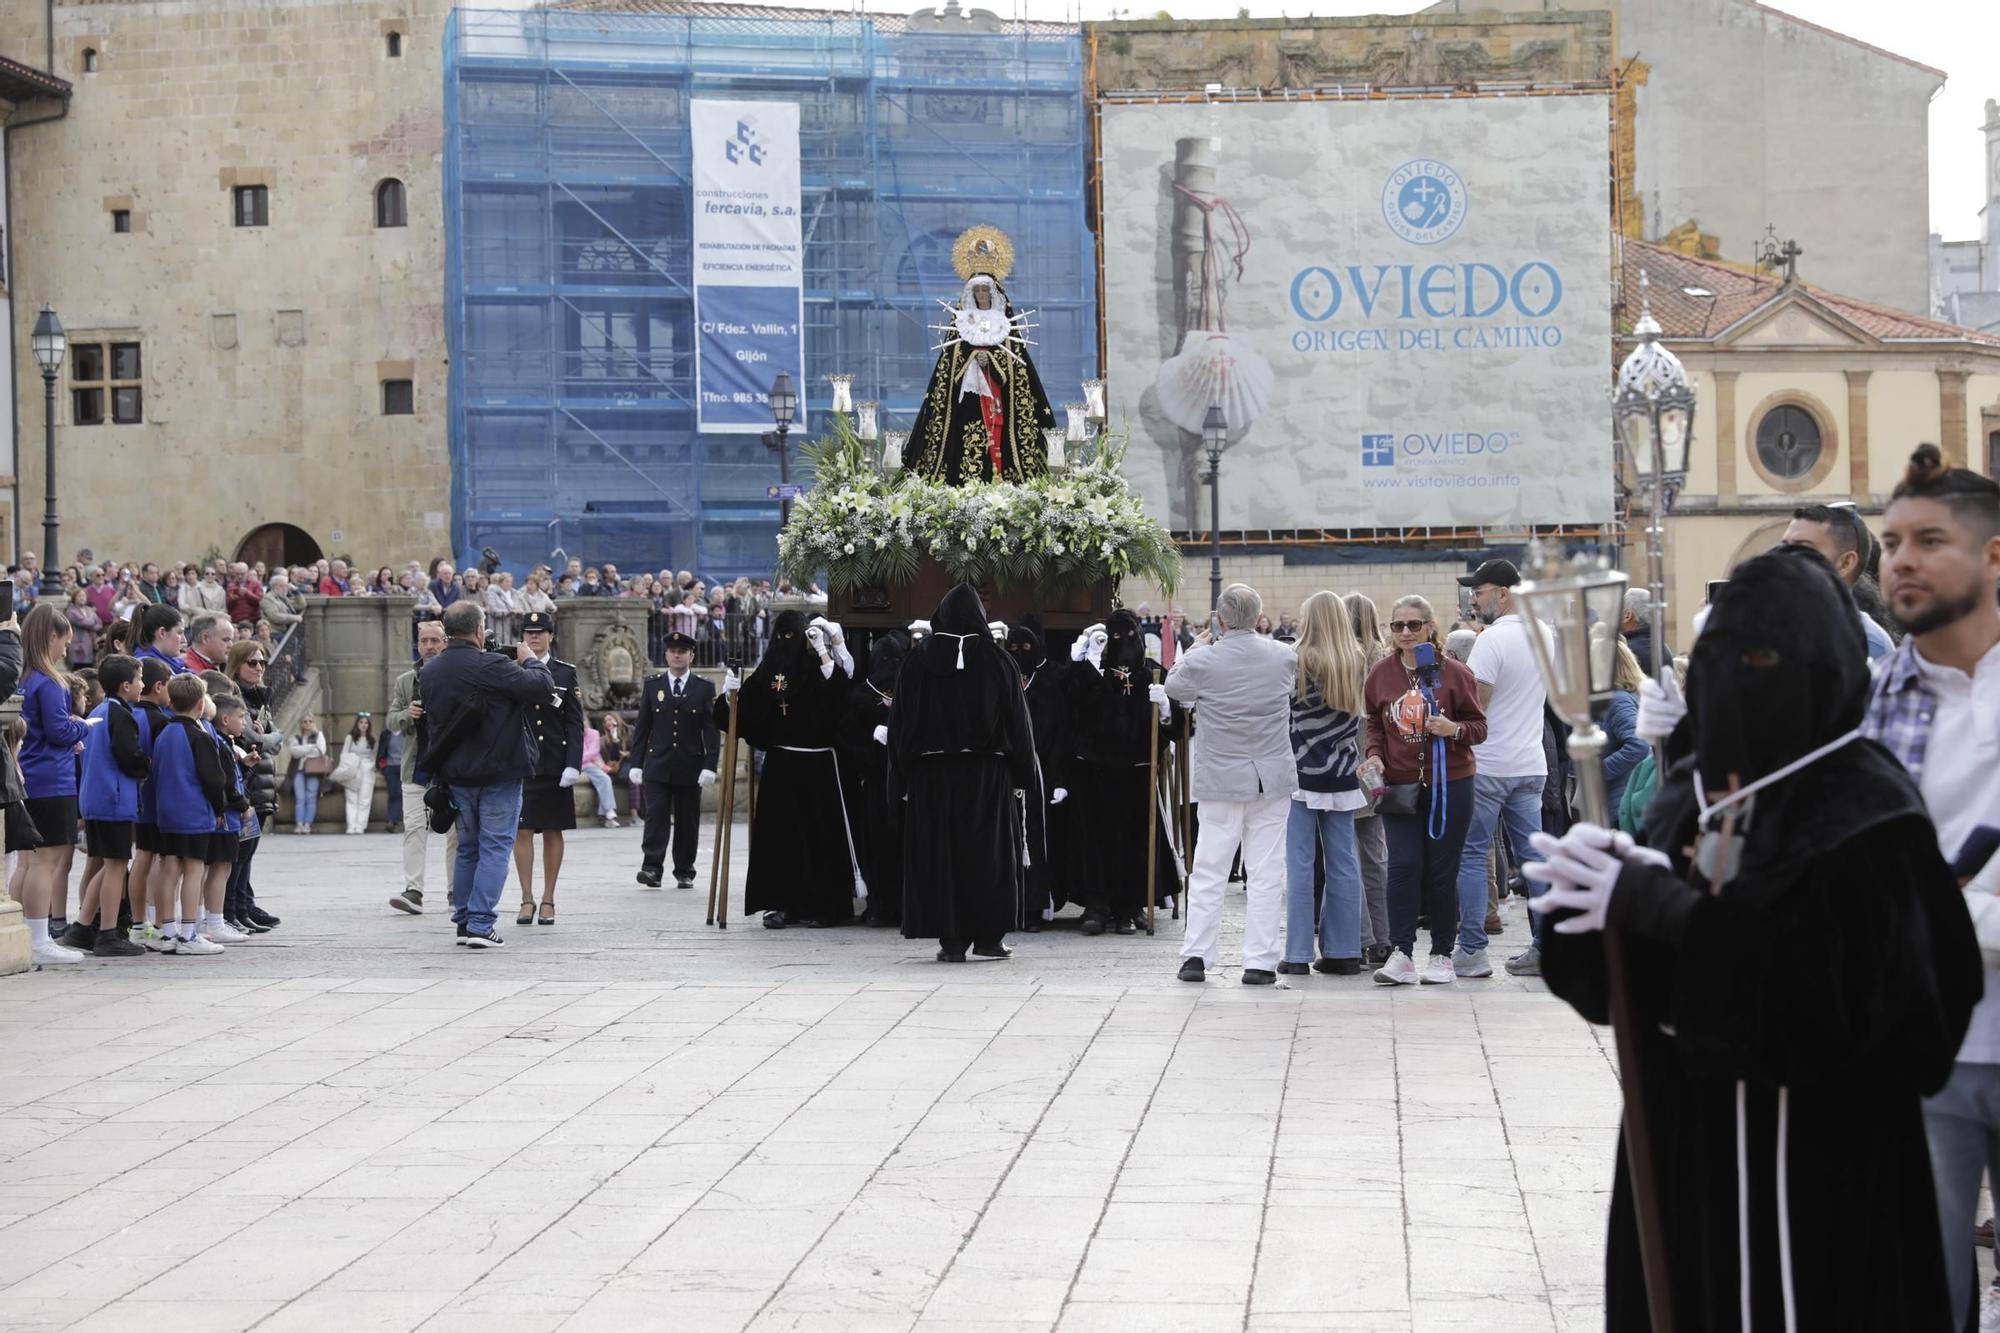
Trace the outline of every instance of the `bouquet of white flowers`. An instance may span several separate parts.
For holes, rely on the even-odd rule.
[[[1025,480],[952,487],[901,472],[884,477],[874,468],[844,416],[836,416],[833,434],[803,450],[816,475],[813,489],[793,503],[790,521],[779,536],[780,572],[801,585],[825,570],[833,593],[906,584],[914,579],[924,556],[934,559],[955,577],[970,581],[1061,590],[1137,575],[1151,579],[1169,592],[1177,585],[1181,557],[1169,533],[1149,518],[1119,471],[1124,439],[1100,435],[1095,450],[1068,469]]]

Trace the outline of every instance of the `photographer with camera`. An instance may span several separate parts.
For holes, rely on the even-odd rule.
[[[531,708],[554,699],[555,680],[534,650],[524,644],[516,650],[517,661],[485,649],[485,612],[475,601],[457,600],[443,613],[446,646],[418,672],[417,688],[424,705],[422,750],[413,764],[447,789],[459,836],[449,893],[461,943],[476,948],[500,947],[504,942],[494,928],[496,904],[505,885],[521,813],[523,780],[535,771],[540,749],[527,724]]]
[[[1394,603],[1388,625],[1395,651],[1372,667],[1365,682],[1366,756],[1358,772],[1363,788],[1378,793],[1376,809],[1383,821],[1388,849],[1388,909],[1392,954],[1374,978],[1382,984],[1449,984],[1455,980],[1452,952],[1458,927],[1458,872],[1474,803],[1475,746],[1487,738],[1487,721],[1472,671],[1441,653],[1433,608],[1424,597],[1409,594]],[[1421,973],[1412,959],[1420,910],[1428,919],[1432,950]]]

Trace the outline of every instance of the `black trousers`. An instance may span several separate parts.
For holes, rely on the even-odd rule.
[[[663,867],[670,829],[673,843],[673,874],[678,879],[690,879],[695,876],[700,820],[700,786],[694,783],[673,785],[648,779],[643,785],[645,796],[642,844],[643,868],[658,870]]]
[[[225,891],[225,917],[239,917],[255,905],[250,883],[250,865],[262,838],[258,837],[239,841],[235,860]]]
[[[1416,815],[1381,814],[1387,842],[1387,908],[1392,946],[1413,956],[1419,912],[1427,918],[1432,954],[1451,954],[1458,934],[1457,877],[1472,812],[1475,779],[1467,777],[1447,782],[1445,789],[1446,805],[1442,839],[1432,840],[1428,831],[1432,792],[1428,785],[1420,790]]]

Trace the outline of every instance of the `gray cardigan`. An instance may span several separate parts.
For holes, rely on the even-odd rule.
[[[1179,657],[1167,676],[1166,692],[1173,701],[1199,710],[1191,762],[1190,793],[1194,800],[1242,801],[1291,798],[1298,785],[1290,729],[1290,699],[1296,683],[1297,661],[1290,645],[1245,629],[1233,630],[1212,645],[1192,647]]]

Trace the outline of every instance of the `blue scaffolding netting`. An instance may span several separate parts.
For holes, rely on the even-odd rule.
[[[1096,371],[1095,258],[1085,216],[1087,132],[1079,40],[1072,34],[883,32],[869,19],[759,20],[581,12],[456,10],[447,31],[445,57],[446,302],[454,547],[465,557],[489,545],[514,569],[562,552],[631,569],[691,569],[708,578],[769,574],[775,558],[777,457],[755,437],[695,431],[689,104],[696,97],[791,101],[800,105],[806,322],[804,403],[792,443],[823,428],[828,373],[853,373],[856,399],[878,399],[891,427],[908,427],[934,361],[936,301],[957,294],[950,247],[965,228],[987,222],[1009,233],[1018,257],[1008,288],[1017,308],[1039,310],[1038,369],[1058,402]]]

